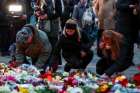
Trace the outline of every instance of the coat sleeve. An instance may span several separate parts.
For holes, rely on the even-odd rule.
[[[78,6],[76,5],[75,4],[72,16],[73,19],[78,19],[78,12],[79,14],[78,10]]]
[[[60,59],[61,59],[60,56],[61,58],[60,54],[61,48],[61,36],[60,38],[57,42],[52,53],[51,60],[50,64],[54,72],[55,71],[56,71],[58,67]]]
[[[52,49],[52,47],[46,34],[47,33],[42,32],[44,31],[39,31],[41,38],[41,42],[42,40],[43,46],[44,46],[42,50],[43,50],[40,54],[37,60],[35,65],[40,68],[44,66],[46,64],[50,64],[48,63],[47,62],[50,56]]]
[[[50,52],[48,51],[44,51],[46,52],[41,53],[38,58],[35,64],[35,66],[36,66],[41,69],[43,67],[44,67],[45,64],[49,64],[47,61],[50,56]]]
[[[44,4],[43,7],[43,11],[46,15],[47,13],[47,16],[49,20],[54,19],[55,19],[61,16],[62,12],[62,8],[61,1],[59,0],[54,0],[55,2],[56,4],[57,2],[57,6],[55,3],[55,7],[54,9],[51,1],[52,0],[46,0],[46,3],[47,5]],[[55,14],[54,12],[55,10]]]
[[[23,63],[25,62],[23,61],[27,58],[26,57],[24,53],[24,49],[21,45],[17,44],[16,45],[16,52],[15,56],[16,58],[16,62]]]
[[[92,41],[91,43],[86,33],[82,32],[81,35],[82,35],[81,40],[81,49],[84,50],[90,50],[90,49],[93,44]]]

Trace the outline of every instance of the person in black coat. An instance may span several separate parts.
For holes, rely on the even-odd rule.
[[[132,65],[134,65],[132,61],[133,60],[134,50],[133,52],[134,48],[134,44],[136,41],[136,40],[138,33],[138,28],[137,15],[135,11],[136,11],[136,7],[134,7],[138,4],[138,0],[117,0],[116,5],[116,31],[120,33],[124,36],[123,43],[124,41],[123,45],[120,50],[120,54],[116,62],[107,70],[106,70],[104,75],[103,76],[105,75],[110,76],[116,72],[121,71],[123,71],[130,67]]]
[[[53,0],[44,0],[44,3],[43,1],[39,8],[41,9],[36,11],[39,21],[39,29],[43,30],[41,31],[46,31],[48,35],[48,37],[50,41],[52,46],[54,46],[58,39],[59,31],[61,30],[60,27],[60,17],[62,13],[62,5],[61,0],[54,0],[54,3]],[[46,24],[49,26],[45,27],[45,24],[46,26],[45,22],[48,21],[49,21],[49,24]],[[45,29],[43,28],[48,28],[46,29]],[[39,10],[39,14],[38,12]],[[49,28],[51,29],[47,29]]]
[[[62,12],[61,19],[61,24],[62,30],[64,28],[65,24],[66,21],[70,18],[71,18],[73,11],[75,3],[74,1],[76,0],[62,0],[64,5],[64,11]]]
[[[61,26],[60,21],[60,17],[62,13],[62,4],[61,0],[44,0],[44,3],[43,0],[40,6],[40,10],[39,10],[40,12],[38,16],[38,13],[37,13],[39,21],[38,23],[39,27],[40,30],[41,28],[41,30],[46,32],[48,36],[50,42],[52,46],[52,52],[54,49],[54,47],[57,41],[58,41],[59,35],[61,32],[61,28],[60,24]],[[52,55],[51,53],[50,57]],[[59,58],[61,58],[60,56]]]
[[[67,61],[66,62],[64,69],[65,71],[69,72],[72,68],[77,69],[85,69],[87,65],[88,65],[91,60],[93,56],[93,52],[90,49],[92,44],[89,41],[85,33],[79,31],[76,21],[72,19],[70,19],[66,22],[63,33],[56,45],[55,48],[54,53],[53,51],[52,66],[53,69],[57,69],[57,63],[58,53],[59,55],[61,48],[62,50],[62,54],[63,58]]]
[[[137,35],[138,35],[136,42],[137,42],[137,47],[140,48],[140,26],[139,28],[140,22],[140,0],[137,0],[138,3],[135,5],[135,11],[134,12],[137,18],[136,17],[137,21],[136,19],[137,23],[136,21],[137,27],[137,28],[139,31]]]
[[[6,0],[0,0],[0,55],[4,55],[7,51],[8,53],[8,48],[10,44],[10,43],[9,40],[10,42],[9,36],[10,38],[9,34],[10,36],[9,32],[10,30],[8,24],[8,20],[6,16],[6,10],[5,6],[6,4]]]

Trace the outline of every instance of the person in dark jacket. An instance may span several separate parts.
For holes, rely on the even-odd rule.
[[[79,3],[78,4],[74,6],[73,15],[72,13],[72,18],[77,20],[78,24],[81,30],[82,28],[82,18],[84,13],[89,6],[89,4],[88,0],[79,0]]]
[[[10,36],[9,32],[10,30],[8,26],[8,20],[6,16],[6,11],[5,7],[6,3],[6,0],[0,0],[0,55],[6,54],[4,53],[8,51],[9,44],[10,46],[9,38],[9,34]]]
[[[89,41],[85,33],[79,31],[76,21],[72,19],[68,19],[66,23],[64,28],[63,33],[56,45],[55,48],[54,52],[53,53],[52,64],[52,68],[55,69],[56,69],[57,65],[57,61],[58,55],[59,54],[61,49],[62,49],[62,55],[64,59],[65,59],[67,63],[65,65],[64,70],[68,72],[73,68],[76,69],[85,69],[87,65],[88,65],[91,60],[93,56],[93,52],[90,49],[92,44]]]
[[[50,42],[52,46],[52,52],[54,49],[54,47],[59,37],[59,35],[61,32],[62,31],[60,21],[60,17],[62,13],[62,4],[61,0],[44,0],[40,1],[42,2],[40,6],[41,10],[41,11],[38,17],[39,21],[38,23],[39,25],[39,29],[41,29],[41,30],[46,32],[48,36]]]
[[[140,22],[140,0],[137,0],[138,4],[137,2],[135,6],[134,5],[135,8],[133,12],[136,16],[134,16],[138,18],[136,18],[137,20],[137,22],[136,22],[138,30],[139,30],[138,35],[136,42],[137,43],[137,47],[140,48],[140,26],[139,28]]]
[[[40,30],[37,30],[34,26],[27,24],[19,31],[18,32],[16,35],[16,55],[15,53],[16,58],[16,62],[17,62],[16,66],[18,66],[24,63],[29,63],[28,59],[27,61],[27,56],[31,58],[32,64],[39,68],[39,69],[43,69],[43,68],[45,69],[46,64],[50,64],[46,62],[49,60],[47,59],[51,56],[50,55],[52,48],[47,36],[46,33]]]
[[[64,11],[62,12],[61,19],[61,24],[62,30],[64,28],[65,24],[66,21],[70,18],[71,18],[73,11],[75,3],[74,1],[76,0],[63,0],[64,6]]]
[[[120,49],[123,44],[123,36],[119,33],[112,30],[106,30],[104,31],[103,32],[101,38],[101,40],[99,44],[100,54],[100,58],[96,65],[96,70],[97,74],[101,75],[105,73],[106,73],[107,70],[110,69],[110,68],[114,63],[115,65],[120,54]]]
[[[120,50],[120,54],[117,60],[118,61],[114,63],[116,64],[113,64],[110,68],[106,70],[104,75],[110,76],[116,72],[120,71],[119,70],[123,71],[128,68],[132,65],[133,65],[133,61],[132,63],[134,52],[134,44],[136,41],[136,40],[138,33],[138,27],[137,16],[135,12],[135,5],[139,3],[138,2],[137,0],[117,0],[116,5],[116,27],[115,27],[117,32],[121,33],[124,36],[123,43],[124,41],[123,45]]]
[[[48,29],[46,30],[41,29],[43,28],[38,28],[40,29],[47,32],[48,36],[49,39],[51,44],[52,44],[53,47],[58,39],[59,31],[61,30],[60,27],[60,17],[62,13],[62,9],[61,0],[54,0],[54,3],[53,0],[44,0],[43,4],[40,6],[42,6],[41,9],[41,13],[39,17],[37,18],[41,21],[38,22],[41,22],[42,20],[46,21],[47,19],[50,23],[49,24],[49,29],[50,27],[49,31]],[[38,25],[41,26],[41,24]]]

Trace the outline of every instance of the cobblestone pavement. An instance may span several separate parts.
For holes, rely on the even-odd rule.
[[[86,70],[93,72],[95,72],[96,66],[95,66],[97,61],[98,61],[99,58],[97,57],[96,53],[95,49],[96,51],[96,48],[94,48],[94,54],[95,54],[91,62],[88,66]],[[140,72],[139,70],[138,72],[138,68],[137,70],[136,66],[131,66],[131,67],[124,71],[123,73],[129,78],[131,77],[136,73]],[[140,65],[140,49],[139,49],[135,47],[134,52],[134,61],[135,65]],[[10,58],[9,56],[0,56],[0,62],[6,63],[9,62]],[[63,65],[59,66],[59,69],[57,70],[63,70],[64,64],[65,63],[63,59]]]

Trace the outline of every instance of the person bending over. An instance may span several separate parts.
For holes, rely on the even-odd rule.
[[[45,68],[45,65],[48,64],[47,61],[50,55],[51,51],[52,48],[50,43],[49,41],[46,33],[40,30],[38,30],[33,26],[28,24],[24,26],[23,26],[21,30],[17,32],[16,37],[16,55],[15,53],[16,61],[16,65],[14,66],[18,66],[24,63],[29,63],[27,59],[27,56],[31,58],[32,64],[36,66],[37,68],[41,69]]]
[[[113,68],[114,64],[118,64],[117,66],[116,67],[118,71],[119,73],[119,71],[123,71],[123,68],[125,67],[121,67],[119,64],[120,63],[117,63],[117,59],[121,56],[119,56],[121,52],[120,49],[123,44],[123,37],[120,33],[110,30],[106,30],[104,31],[103,32],[103,33],[101,37],[101,40],[99,44],[100,52],[99,50],[99,55],[98,55],[100,58],[96,65],[96,70],[97,74],[105,76],[110,76],[113,74],[110,74],[110,70],[114,72],[112,73],[115,73],[115,71],[113,71],[112,66]]]

